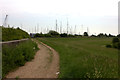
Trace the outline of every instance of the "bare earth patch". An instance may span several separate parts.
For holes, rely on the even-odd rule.
[[[37,51],[36,55],[35,55],[33,60],[29,62],[25,63],[25,65],[21,67],[19,67],[16,71],[8,73],[9,74],[5,77],[8,78],[58,78],[59,70],[59,56],[57,52],[53,49],[45,44],[41,42],[39,44],[36,40],[36,44],[37,43],[39,48],[41,49]]]

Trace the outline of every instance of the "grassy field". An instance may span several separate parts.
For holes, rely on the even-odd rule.
[[[110,44],[112,42],[112,38],[89,38],[85,37],[87,38],[41,38],[37,39],[45,43],[53,48],[59,53],[60,59],[60,73],[59,78],[117,78],[118,76],[118,50],[113,48],[106,48],[105,46],[106,44]]]
[[[38,49],[37,44],[34,42],[30,40],[24,42],[22,42],[18,44],[6,45],[2,45],[2,75],[4,79],[5,76],[8,72],[13,70],[19,67],[19,66],[23,66],[25,63],[26,62],[32,60],[34,57],[35,53]]]

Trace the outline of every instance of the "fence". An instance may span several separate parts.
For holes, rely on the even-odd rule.
[[[8,44],[17,44],[21,42],[29,40],[29,38],[25,39],[17,40],[8,41],[2,42],[0,42],[0,46],[2,43],[2,45],[6,44],[10,45]]]

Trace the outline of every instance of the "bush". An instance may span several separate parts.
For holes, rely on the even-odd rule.
[[[50,30],[48,34],[49,34],[56,37],[57,36],[59,36],[59,33],[55,31],[51,30]]]
[[[76,37],[74,35],[70,34],[69,33],[68,37]]]
[[[44,34],[44,37],[52,37],[52,35],[48,34]]]
[[[120,43],[119,38],[115,37],[114,39],[113,37],[112,43],[113,47],[119,49],[120,49]]]
[[[60,37],[67,37],[67,34],[65,33],[61,34],[60,33]]]
[[[108,45],[110,44],[106,45],[107,48],[111,48],[112,47],[118,49],[120,49],[120,42],[118,38],[116,36],[114,39],[113,37],[112,44],[113,45]]]
[[[40,33],[41,34],[37,33],[33,36],[36,37],[44,37],[44,34]]]
[[[120,40],[116,37],[115,38],[114,37],[112,41],[113,45],[114,43],[118,43],[119,41]]]
[[[106,45],[107,48],[111,48],[113,46],[109,44]]]
[[[114,43],[113,46],[115,48],[120,49],[120,42],[116,43]]]
[[[2,52],[3,50],[2,55],[2,72],[3,70],[2,75],[3,77],[10,71],[20,66],[24,65],[26,61],[29,61],[34,58],[35,53],[38,49],[37,44],[34,42],[30,40],[28,41],[22,42],[16,45],[3,45],[2,48]]]
[[[91,35],[91,37],[98,37],[95,35]]]
[[[118,43],[114,43],[113,46],[113,48],[117,48],[118,47]]]

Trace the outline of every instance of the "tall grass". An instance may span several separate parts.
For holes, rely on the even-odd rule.
[[[60,73],[59,78],[117,78],[118,76],[118,51],[117,49],[107,48],[106,49],[105,45],[110,43],[112,42],[112,38],[89,38],[85,37],[87,38],[41,38],[37,39],[39,40],[54,48],[59,54],[60,58]]]
[[[2,48],[2,72],[3,70],[2,76],[5,77],[5,76],[9,71],[13,70],[18,67],[21,66],[23,66],[27,60],[28,61],[29,61],[34,58],[35,53],[38,49],[37,44],[34,42],[30,40],[29,41],[18,43],[20,44],[14,45],[3,45]]]

